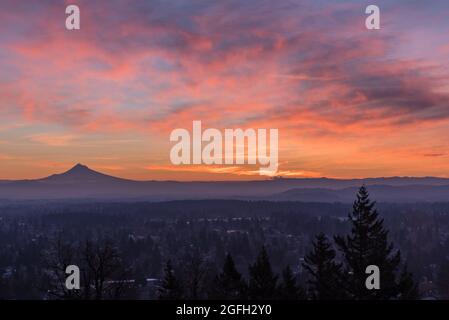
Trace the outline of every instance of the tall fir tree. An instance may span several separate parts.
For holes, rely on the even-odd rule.
[[[336,236],[335,241],[339,249],[342,253],[346,268],[342,279],[345,283],[345,287],[351,299],[365,300],[376,299],[399,299],[401,295],[401,291],[406,292],[411,291],[414,284],[411,277],[401,283],[404,288],[399,289],[401,280],[397,279],[396,275],[401,263],[400,250],[394,251],[392,244],[388,242],[388,232],[383,225],[383,219],[380,219],[375,208],[375,203],[369,199],[369,193],[364,185],[358,191],[357,198],[353,205],[353,211],[349,215],[349,220],[352,226],[351,233],[345,237],[341,236]],[[368,275],[365,272],[368,265],[376,265],[380,271],[380,289],[374,289],[370,290],[366,288],[365,282]]]
[[[316,237],[313,243],[313,250],[305,256],[303,266],[308,271],[310,278],[308,281],[309,287],[309,293],[312,299],[323,300],[346,299],[345,291],[342,287],[341,278],[342,280],[342,266],[335,261],[336,253],[327,237],[326,237],[324,233],[320,233]]]
[[[183,298],[183,293],[182,287],[178,279],[176,278],[175,273],[170,260],[168,260],[164,269],[164,278],[161,286],[159,290],[159,300],[178,300]]]
[[[250,299],[259,300],[275,299],[277,291],[277,276],[273,272],[266,249],[264,246],[263,246],[254,264],[249,267],[249,284],[248,293]]]
[[[218,275],[216,277],[213,282],[213,286],[211,296],[215,299],[225,299],[230,300],[245,299],[247,290],[246,284],[241,275],[237,270],[232,256],[228,253],[225,259],[222,272]]]
[[[297,280],[290,267],[288,266],[282,271],[282,281],[278,288],[279,296],[282,300],[303,300],[306,298],[305,293],[301,287],[297,284]]]

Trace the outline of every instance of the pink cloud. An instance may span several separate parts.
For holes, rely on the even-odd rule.
[[[13,10],[0,13],[10,27],[0,32],[4,54],[0,56],[0,67],[11,71],[0,76],[0,111],[5,118],[21,121],[30,126],[59,126],[68,134],[59,135],[40,132],[30,135],[31,140],[51,147],[75,144],[77,135],[112,134],[153,134],[164,137],[176,127],[190,128],[192,120],[202,120],[205,126],[218,128],[235,127],[280,128],[282,156],[295,163],[281,168],[286,175],[313,175],[317,173],[330,174],[332,169],[317,168],[300,157],[313,153],[317,162],[342,163],[344,157],[356,157],[363,163],[365,155],[353,146],[381,143],[395,131],[400,131],[402,143],[418,143],[406,136],[415,129],[428,132],[428,141],[441,141],[449,120],[449,72],[429,53],[434,49],[445,52],[447,45],[428,48],[429,59],[399,54],[404,39],[393,29],[367,35],[359,18],[359,5],[343,3],[320,7],[312,1],[302,5],[270,1],[237,3],[213,2],[203,7],[161,4],[141,2],[138,9],[126,3],[102,7],[87,1],[80,1],[84,9],[82,30],[77,33],[66,32],[62,24],[48,18],[58,13],[59,6],[50,6],[39,15],[33,15],[24,9],[31,22],[26,26],[24,18]],[[382,150],[394,158],[393,146]],[[15,77],[15,81],[1,81],[8,76]],[[110,169],[121,164],[106,164]],[[435,126],[441,126],[440,131],[432,131]],[[238,169],[232,173],[249,171]],[[13,8],[13,2],[6,2]]]

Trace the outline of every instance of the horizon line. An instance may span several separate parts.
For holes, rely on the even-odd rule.
[[[38,178],[8,179],[0,179],[1,182],[30,181],[43,180],[51,177],[65,174],[77,168],[84,168],[90,171],[114,178],[119,179],[138,182],[173,182],[186,183],[193,182],[191,183],[224,182],[260,182],[288,180],[318,180],[322,179],[343,181],[352,180],[364,180],[387,179],[445,179],[449,180],[449,177],[435,176],[408,176],[406,175],[402,176],[398,175],[390,176],[366,177],[360,178],[358,177],[344,178],[324,176],[316,177],[293,177],[278,175],[280,176],[274,176],[263,179],[238,179],[216,180],[172,180],[168,179],[162,180],[158,179],[140,180],[132,179],[113,175],[105,173],[99,170],[94,169],[79,162],[68,169],[62,172],[59,172]]]

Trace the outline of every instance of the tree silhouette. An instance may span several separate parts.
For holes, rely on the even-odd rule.
[[[256,299],[261,300],[272,299],[276,298],[277,276],[273,273],[267,252],[265,247],[263,246],[254,264],[249,267],[249,287],[248,291],[250,299]]]
[[[159,291],[159,299],[164,300],[178,300],[183,298],[182,288],[180,282],[176,277],[170,260],[168,260],[164,269],[164,278],[162,282],[161,286],[158,291]]]
[[[398,283],[399,299],[404,300],[415,300],[419,298],[419,295],[417,286],[413,279],[413,277],[411,273],[407,271],[407,267],[405,266],[404,266],[400,275],[400,277]]]
[[[342,253],[346,268],[343,279],[350,298],[362,300],[371,299],[395,299],[400,297],[399,283],[396,279],[396,273],[400,265],[401,260],[400,251],[393,251],[393,245],[388,242],[388,232],[383,226],[383,219],[380,219],[375,208],[375,203],[369,199],[369,193],[364,185],[358,191],[357,198],[353,205],[353,211],[349,216],[349,220],[352,226],[351,233],[345,237],[339,236],[335,236],[335,241],[339,249]],[[368,265],[375,265],[379,267],[381,284],[379,290],[368,290],[365,285],[367,275],[365,272]],[[400,285],[408,286],[401,289],[403,292],[412,290],[413,285],[410,278]]]
[[[84,261],[84,267],[80,269],[84,275],[85,283],[85,294],[86,298],[92,296],[94,300],[111,299],[119,299],[122,295],[125,288],[125,276],[127,272],[124,268],[117,250],[114,246],[111,241],[107,240],[102,243],[94,244],[90,241],[86,241],[82,253]],[[93,292],[90,291],[92,287]]]
[[[222,272],[218,275],[216,277],[213,282],[212,297],[219,299],[227,299],[231,300],[244,299],[247,291],[246,285],[241,274],[237,270],[232,256],[228,253],[225,259]]]
[[[316,238],[313,244],[313,250],[305,256],[303,265],[310,275],[309,284],[309,291],[312,299],[324,300],[341,299],[345,298],[345,291],[343,290],[341,281],[342,275],[342,265],[335,262],[336,253],[328,239],[323,232],[316,236]]]
[[[279,298],[286,300],[293,300],[306,299],[305,294],[303,290],[298,285],[295,277],[290,267],[288,266],[282,271],[282,282],[279,287],[278,291],[279,293]]]
[[[111,241],[107,240],[95,244],[88,240],[84,244],[77,248],[58,237],[52,244],[51,248],[44,255],[44,271],[43,284],[41,289],[46,291],[50,296],[59,299],[79,299],[90,300],[119,299],[123,296],[125,289],[125,281],[127,272],[124,267],[118,251]],[[65,286],[65,282],[67,275],[65,272],[67,266],[72,264],[77,265],[80,270],[80,282],[81,286],[79,290],[68,290]]]
[[[67,275],[65,272],[68,265],[77,264],[78,259],[75,248],[70,244],[62,240],[62,239],[59,235],[58,238],[51,242],[49,250],[46,250],[43,255],[43,275],[41,290],[47,292],[50,297],[58,299],[79,299],[86,298],[84,291],[84,287],[80,290],[70,290],[66,288],[65,283]]]
[[[192,252],[187,253],[184,259],[185,261],[183,268],[183,273],[182,282],[184,286],[184,293],[186,299],[194,300],[201,299],[200,295],[202,294],[203,282],[205,276],[207,271],[204,265],[204,262],[199,251],[196,249]]]

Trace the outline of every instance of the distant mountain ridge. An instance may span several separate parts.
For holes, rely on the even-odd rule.
[[[414,185],[400,186],[378,185],[369,185],[368,188],[372,199],[377,201],[388,202],[449,202],[449,185]],[[292,189],[266,198],[266,200],[281,201],[321,202],[337,202],[346,203],[354,201],[358,187],[351,187],[337,190],[329,189],[299,188]]]
[[[81,164],[77,164],[68,171],[39,179],[31,180],[0,181],[0,199],[20,200],[24,199],[76,199],[143,200],[157,201],[164,200],[199,199],[235,199],[285,201],[326,202],[353,202],[356,189],[365,183],[376,201],[400,202],[427,201],[449,201],[449,179],[444,178],[426,177],[419,178],[411,177],[397,177],[354,179],[310,178],[288,179],[281,178],[261,181],[220,181],[198,182],[156,181],[137,181],[115,177],[101,173]]]
[[[104,174],[91,169],[88,167],[79,163],[73,167],[67,171],[59,174],[55,174],[38,180],[42,182],[63,183],[69,183],[86,182],[90,183],[110,181],[132,181]]]

